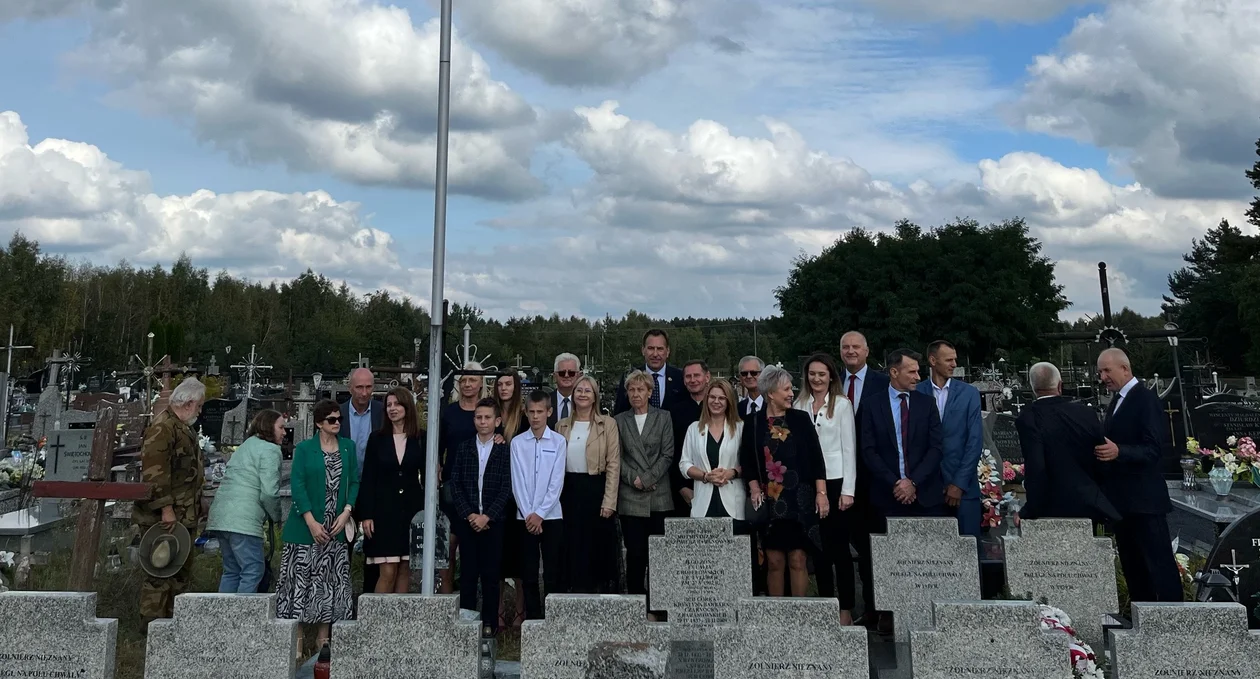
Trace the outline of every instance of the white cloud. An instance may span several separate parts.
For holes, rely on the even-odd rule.
[[[1115,0],[1104,11],[1079,20],[1054,53],[1038,57],[1031,66],[1022,98],[1013,108],[1013,116],[1027,129],[1069,137],[1115,151],[1116,160],[1128,168],[1139,181],[1165,196],[1242,198],[1249,191],[1241,170],[1252,163],[1254,143],[1260,135],[1260,91],[1255,88],[1255,74],[1260,71],[1260,6],[1252,0]]]
[[[93,4],[102,7],[111,7],[117,0],[4,0],[0,5],[0,23],[17,19],[38,20],[51,18],[71,13]]]
[[[368,289],[409,275],[401,265],[392,236],[367,224],[354,203],[339,203],[323,191],[284,194],[264,190],[219,194],[204,189],[185,196],[160,196],[152,193],[148,173],[124,168],[94,145],[48,138],[32,146],[18,113],[0,111],[0,231],[6,239],[15,230],[37,240],[48,251],[87,256],[99,263],[114,263],[120,260],[169,263],[185,252],[200,266],[219,267],[254,278],[292,277],[309,268]]]
[[[550,83],[573,86],[626,84],[665,65],[673,51],[700,37],[698,19],[704,17],[706,26],[721,20],[710,12],[720,6],[724,13],[739,5],[735,0],[599,0],[461,0],[457,5],[457,17],[472,38],[488,45],[520,67],[538,74]],[[719,44],[726,50],[737,49],[737,44],[728,37],[722,36]]]
[[[1022,22],[1033,22],[1057,16],[1072,7],[1092,3],[1097,0],[953,0],[948,2],[937,0],[861,0],[879,11],[915,21],[926,21],[937,20],[961,23],[982,20]]]
[[[112,101],[189,120],[198,137],[246,162],[281,162],[295,171],[328,171],[351,182],[428,187],[434,176],[439,29],[436,18],[417,28],[406,10],[361,0],[225,0],[172,3],[161,0],[120,0],[118,8],[94,14],[92,36],[72,59],[79,69],[105,78],[115,88]],[[451,191],[496,199],[520,199],[542,190],[528,166],[539,135],[536,112],[507,85],[492,78],[485,60],[458,39],[453,42],[450,177]]]

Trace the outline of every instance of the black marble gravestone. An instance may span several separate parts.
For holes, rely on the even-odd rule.
[[[1242,437],[1251,437],[1260,441],[1260,410],[1241,403],[1214,402],[1205,404],[1193,409],[1191,413],[1192,427],[1201,445],[1209,448],[1226,445],[1227,438],[1231,436]]]
[[[1249,628],[1260,629],[1260,508],[1234,521],[1218,538],[1209,555],[1206,567],[1208,571],[1217,570],[1235,584],[1237,601],[1245,606],[1249,613]],[[1200,597],[1218,601],[1228,601],[1235,600],[1226,592],[1212,591],[1201,586]]]

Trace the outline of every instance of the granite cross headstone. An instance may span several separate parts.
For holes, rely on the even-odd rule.
[[[839,613],[838,601],[833,598],[743,598],[738,603],[738,624],[719,627],[714,649],[715,676],[724,679],[869,679],[868,632],[859,626],[842,627],[837,624]]]
[[[930,518],[888,518],[887,535],[871,535],[871,556],[873,564],[874,595],[878,610],[893,611],[896,642],[908,642],[911,630],[930,628],[932,620],[932,602],[948,600],[977,600],[981,598],[979,564],[976,539],[969,536],[959,536],[955,518],[934,517]]]
[[[332,679],[375,679],[381,677],[423,677],[427,679],[478,679],[480,675],[480,625],[477,620],[461,620],[457,595],[429,596],[402,594],[380,595],[368,594],[358,600],[358,620],[334,623],[337,652],[331,667]]]
[[[243,399],[235,406],[223,414],[222,427],[219,440],[223,445],[239,445],[243,442],[247,424],[247,402]]]
[[[654,610],[667,612],[669,623],[671,676],[692,679],[712,679],[714,675],[714,634],[718,626],[735,624],[739,599],[752,596],[751,549],[748,536],[734,535],[732,518],[666,518],[665,535],[649,537],[649,606]]]
[[[662,651],[666,638],[659,623],[648,623],[646,619],[646,598],[641,595],[624,596],[616,595],[554,594],[547,597],[547,617],[543,620],[526,620],[521,628],[521,679],[585,679],[591,666],[592,656],[610,644],[639,644]]]
[[[275,594],[182,594],[175,598],[173,618],[153,621],[149,625],[144,677],[148,679],[220,679],[227,676],[236,679],[293,679],[296,670],[294,659],[297,648],[298,621],[275,618]]]
[[[1034,601],[1045,597],[1048,604],[1064,611],[1072,618],[1074,628],[1080,638],[1092,646],[1102,649],[1103,635],[1102,617],[1119,611],[1117,584],[1115,576],[1115,550],[1110,538],[1094,537],[1092,523],[1089,519],[1039,519],[1022,521],[1019,536],[1003,536],[1007,585],[1014,595],[1031,594]]]
[[[1135,602],[1132,607],[1133,629],[1111,631],[1113,679],[1144,679],[1160,677],[1256,677],[1260,667],[1260,632],[1248,631],[1247,613],[1242,605],[1235,603],[1151,603]]]
[[[1040,625],[1041,616],[1037,603],[1021,601],[993,601],[975,602],[939,601],[934,604],[934,629],[911,631],[911,660],[914,679],[956,679],[960,677],[992,677],[996,679],[1074,679],[1066,636],[1061,633],[1043,632]]]
[[[114,676],[117,628],[117,620],[96,618],[96,593],[15,591],[0,593],[0,660],[0,677],[73,677],[77,679],[110,679]]]
[[[32,436],[37,441],[54,429],[63,409],[62,399],[58,388],[54,385],[48,385],[41,393],[36,408],[32,425]]]

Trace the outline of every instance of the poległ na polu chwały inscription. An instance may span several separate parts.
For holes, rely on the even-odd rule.
[[[1026,579],[1043,581],[1039,589],[1047,591],[1062,590],[1066,591],[1075,590],[1078,586],[1073,581],[1083,578],[1096,579],[1100,574],[1091,562],[1080,560],[1032,559],[1026,562],[1022,575]]]
[[[939,583],[920,581],[933,579],[944,580],[953,580],[968,576],[969,574],[958,561],[946,559],[898,559],[894,565],[900,569],[910,568],[913,570],[895,570],[890,572],[891,576],[915,579],[911,584],[915,589],[936,589],[940,587]],[[913,567],[936,567],[951,568],[954,570],[922,570]]]
[[[76,679],[85,675],[88,671],[82,666],[82,662],[70,654],[32,653],[20,652],[0,652],[0,662],[8,666],[0,669],[0,678],[61,679]],[[19,664],[17,668],[12,667]]]

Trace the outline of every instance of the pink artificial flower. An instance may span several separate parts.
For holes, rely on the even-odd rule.
[[[1253,460],[1258,458],[1256,445],[1250,437],[1244,437],[1238,441],[1238,456]]]
[[[983,520],[984,525],[988,527],[997,527],[1001,522],[1001,518],[995,509],[989,508],[984,515]]]
[[[1009,482],[1014,481],[1016,477],[1016,473],[1013,467],[1007,462],[1002,475],[1004,481]]]
[[[784,475],[787,470],[785,465],[781,462],[777,461],[768,461],[766,465],[767,478],[772,481],[783,483]]]
[[[1200,448],[1199,455],[1206,456],[1211,456],[1215,455],[1215,451],[1211,449],[1205,448]]]

